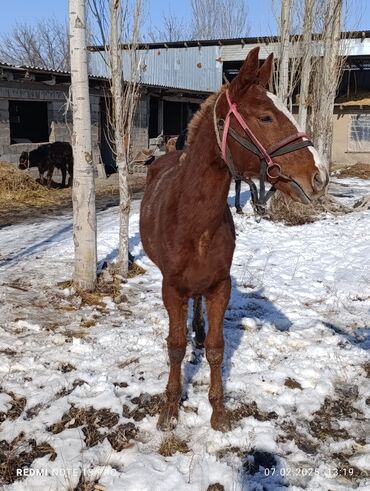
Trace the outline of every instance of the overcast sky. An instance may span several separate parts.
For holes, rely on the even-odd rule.
[[[52,17],[61,20],[67,20],[68,0],[12,0],[10,1],[0,0],[0,32],[4,32],[9,31],[16,22],[29,22],[31,23],[40,19]],[[272,0],[249,0],[247,3],[249,7],[248,17],[249,31],[249,36],[258,36],[276,34],[275,18],[271,8]],[[173,13],[188,20],[190,16],[190,0],[144,0],[146,3],[146,29],[156,27],[161,27],[163,16],[163,12],[168,12],[171,8]],[[370,30],[370,0],[351,0],[352,7],[347,24],[348,29]],[[273,0],[277,5],[280,0]],[[357,14],[361,10],[361,15]],[[360,21],[357,20],[361,17]]]

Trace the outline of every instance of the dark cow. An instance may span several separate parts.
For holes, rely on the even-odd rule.
[[[44,184],[45,180],[44,175],[47,171],[47,186],[50,190],[54,168],[60,169],[62,174],[62,187],[65,187],[67,170],[69,174],[68,185],[71,186],[73,177],[73,157],[72,148],[70,144],[66,142],[55,142],[53,143],[41,145],[36,149],[29,152],[22,152],[22,153],[19,159],[19,169],[26,169],[32,167],[38,167],[40,179],[40,183]]]

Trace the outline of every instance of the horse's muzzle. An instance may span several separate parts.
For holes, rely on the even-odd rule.
[[[323,193],[329,181],[329,176],[327,171],[323,172],[318,172],[313,176],[312,181],[312,186],[315,193]]]

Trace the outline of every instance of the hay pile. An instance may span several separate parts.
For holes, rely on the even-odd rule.
[[[333,197],[328,194],[323,196],[313,204],[304,205],[291,199],[290,197],[276,190],[276,192],[269,202],[268,211],[268,218],[274,221],[285,223],[287,225],[302,225],[307,223],[311,223],[318,220],[327,214],[338,216],[359,211],[370,208],[370,196],[366,196],[357,201],[352,205],[348,206],[341,203]]]
[[[319,215],[324,211],[321,206],[313,206],[312,204],[304,205],[291,199],[291,198],[283,193],[276,191],[269,202],[268,211],[269,217],[274,221],[278,221],[290,225],[301,225],[307,223],[311,223],[318,219]]]
[[[339,166],[333,170],[333,175],[340,178],[353,177],[364,179],[370,179],[370,164],[362,163],[358,162],[358,163],[346,166]]]
[[[0,162],[0,208],[4,209],[8,208],[39,207],[54,205],[60,203],[62,197],[59,192],[51,191],[45,187],[40,185],[28,172],[19,170],[15,165],[4,162]]]

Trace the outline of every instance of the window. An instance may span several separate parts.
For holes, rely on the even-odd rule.
[[[356,114],[351,116],[351,120],[349,132],[348,147],[348,152],[370,152],[370,114]]]
[[[11,144],[22,143],[26,143],[30,142],[34,143],[49,142],[48,111],[47,102],[19,101],[9,101],[10,132],[11,140]]]

